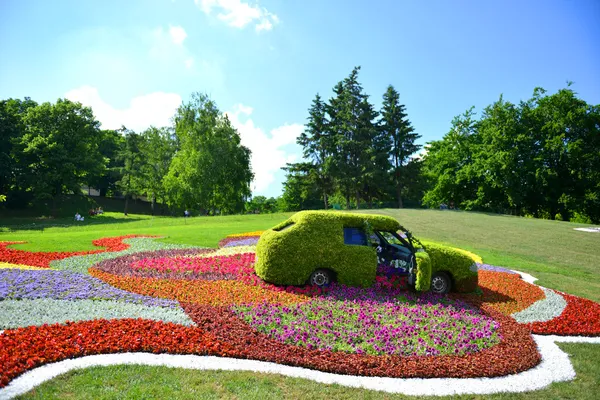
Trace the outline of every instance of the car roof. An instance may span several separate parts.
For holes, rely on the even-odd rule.
[[[392,217],[383,215],[362,213],[355,213],[340,211],[315,210],[309,211],[301,211],[293,215],[290,219],[294,222],[299,223],[323,221],[328,221],[340,223],[345,227],[363,227],[366,221],[374,230],[387,230],[394,231],[400,228],[399,222]]]

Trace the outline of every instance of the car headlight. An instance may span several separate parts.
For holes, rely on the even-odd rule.
[[[471,272],[477,273],[478,271],[478,265],[476,263],[472,263],[474,264],[471,264],[470,268],[469,268]]]

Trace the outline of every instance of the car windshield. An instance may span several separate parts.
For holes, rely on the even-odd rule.
[[[415,245],[412,240],[412,236],[408,233],[400,230],[395,232],[385,231],[379,231],[378,233],[390,244],[394,245],[398,245],[406,247],[407,243],[411,245]]]
[[[381,236],[390,244],[397,245],[401,245],[403,246],[404,244],[397,235],[396,233],[387,231],[380,231]]]

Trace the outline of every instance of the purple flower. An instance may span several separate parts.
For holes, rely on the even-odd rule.
[[[69,300],[88,299],[116,300],[124,302],[172,308],[178,306],[177,302],[171,300],[155,298],[136,294],[115,288],[96,278],[70,271],[0,269],[0,300],[9,299],[36,299],[45,298]]]

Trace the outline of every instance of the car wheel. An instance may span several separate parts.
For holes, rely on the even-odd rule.
[[[451,281],[449,277],[446,273],[442,272],[437,272],[432,276],[431,283],[431,292],[438,294],[446,294],[450,291],[451,285]]]
[[[309,284],[316,286],[322,287],[328,285],[332,282],[332,277],[330,272],[326,270],[322,269],[319,269],[314,271],[311,275],[309,279]]]

